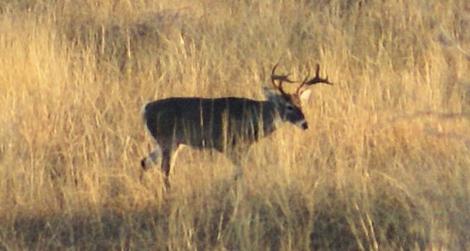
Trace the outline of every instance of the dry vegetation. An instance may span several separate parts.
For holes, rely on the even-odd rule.
[[[267,250],[470,250],[470,3],[465,0],[437,1],[340,0],[228,1],[84,0],[80,1],[0,0],[0,250]],[[148,173],[143,181],[139,180],[139,160],[149,150],[150,140],[145,134],[139,111],[142,104],[149,100],[176,95],[213,97],[229,95],[262,98],[260,86],[268,80],[269,70],[280,59],[284,71],[291,71],[294,78],[302,78],[317,62],[336,84],[332,87],[316,86],[311,102],[305,108],[311,129],[306,132],[289,125],[254,146],[247,158],[244,178],[235,184],[231,178],[232,165],[221,155],[196,152],[187,148],[180,152],[172,173],[172,190],[164,194],[158,168]]]

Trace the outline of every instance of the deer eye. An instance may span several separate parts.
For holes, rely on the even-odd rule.
[[[285,108],[288,108],[286,109],[291,111],[295,108],[293,106],[289,105]]]

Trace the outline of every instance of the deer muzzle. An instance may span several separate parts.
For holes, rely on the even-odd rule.
[[[304,130],[307,130],[308,129],[308,125],[307,121],[303,120],[299,121],[295,124]]]

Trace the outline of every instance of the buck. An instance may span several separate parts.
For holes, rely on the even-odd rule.
[[[311,90],[307,87],[320,83],[332,85],[328,78],[321,78],[319,74],[320,68],[317,63],[316,70],[316,75],[311,79],[307,76],[298,87],[294,93],[290,94],[284,90],[283,83],[301,83],[289,79],[288,75],[279,75],[275,73],[278,63],[272,68],[271,77],[272,89],[265,89],[266,100],[256,100],[238,97],[205,98],[197,97],[175,97],[153,101],[143,106],[143,117],[146,127],[156,143],[156,148],[140,161],[144,172],[161,158],[161,169],[164,175],[164,181],[167,188],[170,184],[169,180],[171,161],[174,154],[180,145],[188,145],[197,149],[213,149],[226,155],[236,165],[235,178],[242,175],[241,162],[250,145],[274,132],[278,126],[280,122],[290,122],[305,130],[309,128],[300,104],[310,96]]]

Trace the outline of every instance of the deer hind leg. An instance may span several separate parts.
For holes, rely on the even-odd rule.
[[[145,171],[151,168],[152,166],[153,165],[157,163],[159,159],[162,155],[162,151],[160,146],[157,144],[152,152],[150,152],[148,156],[143,158],[141,161],[141,166],[144,171]]]
[[[172,163],[171,159],[175,152],[173,147],[167,147],[162,149],[162,156],[161,169],[164,175],[163,180],[164,178],[164,184],[166,188],[170,188],[170,186],[169,177]]]

